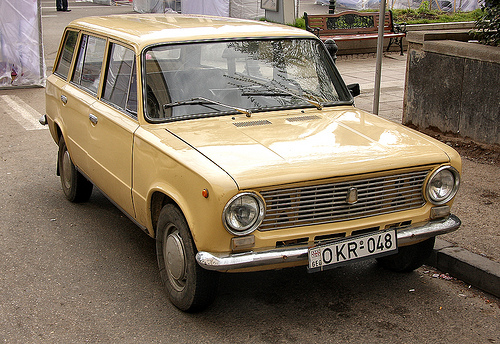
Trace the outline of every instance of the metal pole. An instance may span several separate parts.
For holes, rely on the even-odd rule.
[[[382,63],[383,53],[383,39],[385,20],[385,13],[386,5],[385,0],[380,0],[379,15],[377,47],[376,69],[375,78],[374,94],[373,111],[374,114],[378,115],[379,109],[380,90],[381,76]]]
[[[38,24],[39,42],[38,40],[39,46],[39,67],[40,81],[42,86],[45,86],[45,82],[46,72],[44,56],[43,43],[42,22],[41,16],[42,12],[42,9],[41,0],[37,0],[37,20]]]

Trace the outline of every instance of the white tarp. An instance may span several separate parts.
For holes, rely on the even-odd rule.
[[[261,0],[133,0],[133,5],[134,11],[142,13],[160,13],[174,11],[185,14],[196,14],[211,15],[247,19],[258,19],[265,16],[265,11],[260,8]]]
[[[260,8],[260,0],[182,0],[182,14],[196,14],[213,15],[245,19],[257,19],[265,16],[265,11]]]
[[[229,6],[230,0],[183,0],[181,3],[181,9],[183,14],[199,14],[220,16],[227,17],[229,16]]]
[[[0,87],[35,86],[44,86],[45,80],[45,65],[43,55],[43,48],[41,30],[41,5],[39,0],[0,0]]]
[[[134,0],[133,3],[133,7],[134,11],[141,13],[163,13],[165,9],[165,4],[163,0]]]
[[[261,8],[261,0],[231,0],[230,5],[230,17],[236,18],[247,19],[259,19],[265,17],[265,10]]]

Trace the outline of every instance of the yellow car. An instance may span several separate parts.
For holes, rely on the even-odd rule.
[[[432,251],[435,236],[458,229],[461,221],[449,211],[459,185],[461,160],[453,149],[420,133],[357,109],[352,99],[360,91],[345,85],[323,43],[305,30],[263,22],[203,16],[185,16],[174,14],[147,14],[84,18],[70,22],[63,35],[53,73],[48,77],[46,92],[46,115],[40,120],[49,126],[51,135],[59,147],[57,169],[65,196],[72,202],[88,202],[94,185],[156,242],[159,270],[170,299],[180,310],[193,311],[209,306],[216,294],[219,272],[241,272],[305,265],[310,272],[320,271],[363,259],[376,258],[383,266],[396,271],[410,271],[420,266]]]

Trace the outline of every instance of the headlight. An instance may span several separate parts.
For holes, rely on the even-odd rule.
[[[225,228],[232,234],[240,236],[249,234],[255,230],[261,223],[265,213],[264,202],[256,193],[246,192],[245,193],[241,193],[233,197],[225,206],[222,217]]]
[[[443,166],[434,171],[428,181],[426,188],[426,194],[429,201],[437,205],[444,204],[451,200],[456,194],[458,190],[460,181],[460,177],[457,170],[450,166]]]

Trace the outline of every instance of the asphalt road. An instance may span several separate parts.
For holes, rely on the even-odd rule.
[[[256,273],[222,275],[218,297],[214,305],[203,313],[185,315],[169,303],[158,275],[153,241],[138,229],[96,190],[88,203],[76,205],[66,201],[55,173],[57,147],[52,140],[47,129],[36,125],[37,116],[44,111],[44,89],[25,89],[21,90],[0,90],[0,253],[0,342],[11,343],[302,343],[500,343],[500,308],[497,300],[458,281],[434,276],[437,272],[422,268],[410,274],[398,274],[382,270],[373,260],[310,275],[302,268]]]
[[[0,191],[2,202],[0,206],[0,285],[0,342],[11,343],[235,343],[310,343],[331,342],[369,343],[449,343],[451,339],[457,343],[500,343],[500,308],[489,297],[459,282],[433,277],[434,272],[424,268],[409,274],[396,274],[381,269],[372,261],[338,268],[324,273],[309,274],[302,268],[260,273],[222,275],[219,296],[214,305],[205,312],[193,315],[180,312],[170,304],[164,292],[158,275],[153,241],[143,233],[98,192],[94,192],[89,203],[77,205],[65,201],[55,171],[56,145],[52,142],[47,129],[27,130],[22,125],[26,120],[8,106],[2,106],[0,113],[2,124],[0,131]],[[25,100],[18,104],[40,111],[39,103],[31,103],[43,96],[43,89],[0,91],[0,95]]]

